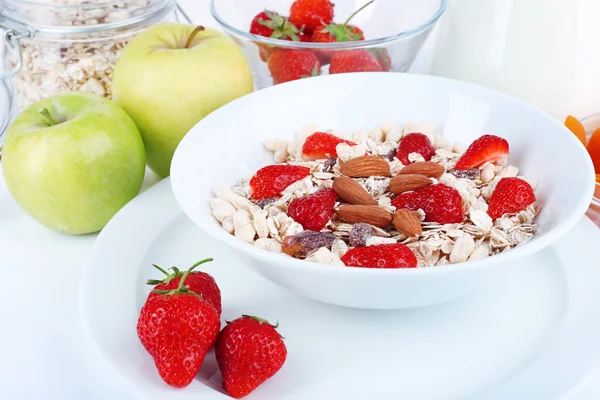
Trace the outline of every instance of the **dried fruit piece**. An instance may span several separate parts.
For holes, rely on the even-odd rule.
[[[431,180],[425,176],[416,174],[401,174],[391,179],[389,186],[390,191],[395,194],[400,194],[409,191],[414,191],[428,186],[432,184]]]
[[[586,135],[586,131],[582,123],[578,119],[573,116],[569,115],[565,121],[565,125],[581,142],[585,147],[587,138]]]
[[[307,138],[302,147],[302,155],[305,160],[310,161],[332,157],[337,158],[336,148],[338,144],[345,143],[351,146],[355,146],[356,143],[346,140],[340,138],[331,134],[322,132],[316,132]]]
[[[373,229],[370,224],[362,223],[357,223],[353,225],[349,235],[349,242],[350,246],[355,247],[359,247],[366,246],[367,241],[373,234]]]
[[[354,179],[342,176],[335,178],[333,185],[333,189],[341,199],[353,205],[377,205],[377,203],[371,196],[362,186],[362,185],[354,180]]]
[[[400,172],[400,174],[417,174],[433,178],[438,178],[445,172],[445,168],[441,165],[437,163],[429,161],[423,162],[416,162],[406,166]]]
[[[409,165],[411,163],[408,157],[411,153],[418,153],[423,157],[425,161],[429,161],[435,154],[435,149],[427,136],[421,133],[410,133],[401,140],[398,150],[397,158],[405,165]]]
[[[295,199],[289,204],[288,211],[288,215],[303,226],[305,230],[319,231],[323,229],[331,219],[334,214],[333,209],[335,205],[337,197],[336,192],[332,189],[323,189],[318,192]]]
[[[600,129],[597,129],[592,135],[588,144],[587,147],[588,152],[593,161],[596,174],[600,174]]]
[[[325,232],[304,231],[298,234],[286,237],[282,245],[282,252],[291,256],[298,258],[305,258],[315,251],[322,247],[330,249],[337,238],[334,234]]]
[[[471,168],[473,169],[461,170],[454,170],[450,171],[451,174],[458,178],[460,178],[474,180],[479,178],[481,173],[479,169],[477,168]]]
[[[392,221],[392,215],[387,211],[377,206],[369,205],[341,205],[335,212],[340,218],[350,223],[365,223],[382,228],[388,226]]]
[[[505,214],[512,214],[523,210],[536,201],[536,197],[532,188],[524,179],[512,178],[502,178],[498,183],[490,199],[487,214],[494,220],[501,217]]]
[[[267,206],[277,201],[277,198],[275,197],[271,197],[269,198],[263,199],[256,201],[256,205],[259,207],[264,209]]]
[[[399,244],[388,244],[354,248],[349,250],[341,259],[346,266],[369,268],[413,268],[417,267],[417,259],[413,252],[406,245],[398,243]]]
[[[355,178],[367,178],[373,176],[390,176],[391,174],[390,167],[387,161],[385,161],[382,157],[374,156],[362,156],[349,160],[341,165],[340,172],[344,175]]]
[[[406,208],[414,212],[421,208],[425,213],[425,222],[437,222],[442,224],[462,222],[463,218],[462,199],[458,191],[453,188],[443,184],[435,184],[416,191],[403,193],[392,200],[392,205],[399,209]]]
[[[259,200],[280,196],[282,192],[290,185],[306,177],[310,174],[310,169],[306,167],[287,165],[272,165],[263,168],[256,172],[250,181],[251,193],[252,198]]]
[[[498,162],[503,160],[509,155],[509,145],[507,141],[500,137],[492,135],[484,135],[473,142],[467,149],[458,161],[455,167],[455,170],[466,170],[479,167],[487,162]]]
[[[323,165],[324,167],[324,171],[331,171],[333,168],[337,163],[337,158],[336,158],[331,157],[327,159]]]
[[[414,213],[416,212],[406,209],[400,209],[395,212],[393,219],[393,224],[396,230],[407,237],[416,237],[422,235],[422,228],[419,217]]]

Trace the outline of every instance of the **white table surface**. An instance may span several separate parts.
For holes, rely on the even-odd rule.
[[[5,280],[0,296],[0,398],[13,400],[26,399],[103,399],[119,400],[132,398],[125,390],[123,385],[90,348],[83,335],[79,319],[78,296],[80,274],[96,235],[72,237],[52,232],[39,225],[20,210],[10,196],[0,174],[0,264]],[[600,367],[568,396],[569,400],[600,399]],[[181,4],[195,22],[208,26],[217,26],[208,12],[208,0],[181,0]],[[428,49],[414,67],[421,72],[426,68]],[[145,189],[157,181],[150,173],[145,184]]]

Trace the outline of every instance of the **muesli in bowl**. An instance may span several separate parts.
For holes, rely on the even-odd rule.
[[[504,138],[488,134],[481,136],[464,151],[462,145],[449,143],[426,124],[407,123],[403,125],[384,124],[372,130],[359,130],[351,134],[333,131],[319,131],[315,125],[307,126],[290,142],[278,139],[268,140],[264,146],[274,153],[275,164],[260,169],[249,179],[242,179],[233,188],[219,187],[210,203],[213,215],[225,230],[238,238],[259,248],[318,263],[362,268],[407,268],[440,266],[482,259],[511,249],[532,239],[538,230],[535,220],[539,210],[535,195],[536,182],[519,175],[519,168],[507,163],[509,144]]]

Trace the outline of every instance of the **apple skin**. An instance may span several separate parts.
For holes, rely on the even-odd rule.
[[[101,230],[124,205],[137,195],[142,185],[145,171],[145,154],[142,138],[133,120],[119,107],[107,99],[88,93],[74,92],[45,99],[29,107],[19,115],[7,130],[2,157],[3,173],[10,193],[21,208],[41,224],[55,231],[75,235],[91,233]],[[60,124],[53,125],[38,111],[44,106]]]
[[[198,33],[188,49],[184,48],[186,41],[196,27],[192,25],[166,23],[157,25],[137,35],[122,52],[115,68],[113,79],[113,100],[131,116],[139,128],[144,140],[149,168],[162,177],[169,176],[171,162],[177,146],[190,129],[211,112],[232,101],[253,91],[254,87],[251,69],[241,49],[225,34],[209,28]]]

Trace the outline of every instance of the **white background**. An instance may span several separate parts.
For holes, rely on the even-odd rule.
[[[23,213],[10,197],[0,175],[0,265],[4,277],[0,297],[0,387],[1,399],[131,399],[117,377],[107,369],[91,350],[83,337],[79,319],[78,296],[80,274],[90,248],[95,240],[95,235],[80,237],[69,237],[52,232],[40,226]],[[217,25],[208,14],[208,0],[181,0],[182,5],[195,22],[209,26]],[[600,399],[600,371],[592,375],[568,399]],[[414,68],[421,71],[426,66],[427,51]],[[106,288],[106,297],[111,295],[110,282],[97,282]],[[157,180],[150,176],[145,184],[146,188]]]

